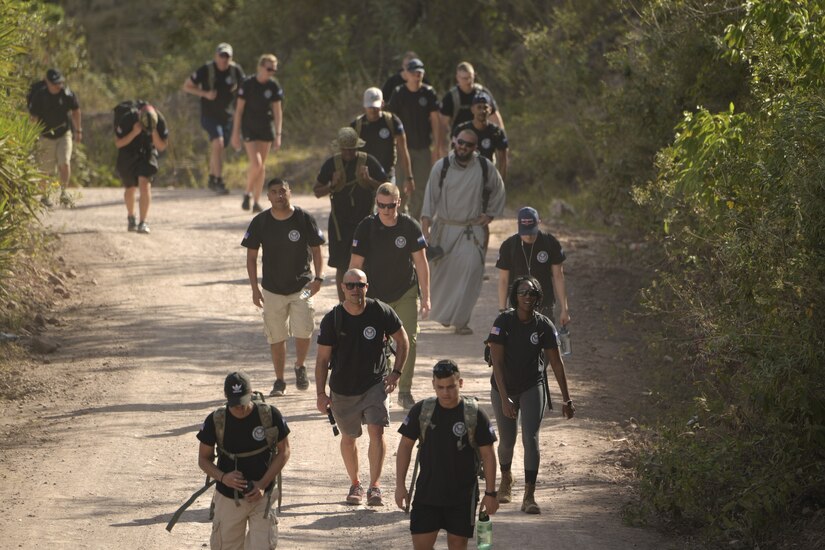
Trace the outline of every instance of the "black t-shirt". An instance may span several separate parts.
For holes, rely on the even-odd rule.
[[[31,99],[30,113],[38,118],[44,126],[42,136],[53,139],[63,136],[71,129],[71,124],[70,112],[79,108],[79,103],[77,97],[66,85],[56,94],[51,94],[45,85],[34,93]]]
[[[151,133],[145,129],[129,143],[118,150],[118,166],[123,167],[136,160],[146,162],[157,169],[159,154],[153,142]],[[122,116],[115,128],[115,133],[118,138],[122,138],[130,133],[134,125],[139,119],[139,114],[135,109]],[[161,138],[168,139],[169,131],[164,117],[160,111],[156,111],[158,119],[157,130]]]
[[[472,121],[468,121],[456,126],[451,136],[455,137],[464,130],[471,130],[477,135],[478,141],[478,149],[479,153],[488,159],[493,161],[493,154],[497,151],[506,150],[509,146],[506,134],[500,127],[492,123],[488,123],[481,131],[474,126]]]
[[[504,345],[504,376],[509,395],[514,396],[542,383],[544,365],[540,358],[540,353],[545,349],[558,348],[556,329],[551,321],[544,315],[535,313],[533,318],[526,323],[520,321],[515,310],[508,310],[498,316],[495,321],[488,337],[489,342]],[[498,390],[495,378],[491,374],[491,385]]]
[[[348,185],[342,189],[331,194],[330,198],[335,217],[338,223],[354,227],[365,217],[371,214],[373,210],[375,197],[375,191],[365,187],[355,182],[357,159],[343,162],[346,178]],[[371,178],[379,182],[385,182],[389,180],[379,161],[374,157],[368,154],[366,164]],[[317,178],[318,183],[330,184],[335,168],[334,156],[327,159],[322,166]],[[330,231],[332,231],[333,223],[332,216],[330,216]]]
[[[414,503],[436,506],[451,506],[462,505],[476,500],[475,486],[476,482],[475,453],[466,434],[467,428],[464,422],[464,405],[463,400],[456,408],[446,409],[436,403],[426,438],[420,448],[420,472],[416,484],[414,495]],[[411,408],[398,431],[403,436],[417,441],[421,435],[420,416],[423,402],[419,402]],[[496,436],[487,414],[479,407],[476,430],[476,443],[481,447],[491,445],[496,441]]]
[[[460,124],[472,120],[473,116],[471,110],[472,99],[478,91],[484,92],[489,96],[490,100],[491,113],[497,112],[497,105],[493,96],[487,88],[479,85],[475,85],[469,94],[464,93],[458,86],[453,87],[458,91],[460,105],[458,113],[452,123],[451,129],[455,129]],[[455,109],[453,99],[452,88],[442,98],[440,113],[448,117],[452,117]]]
[[[516,278],[527,275],[531,275],[539,281],[544,294],[543,307],[550,306],[554,303],[554,297],[551,265],[561,264],[565,261],[566,257],[559,241],[552,235],[540,230],[535,241],[532,245],[524,243],[518,234],[511,236],[502,243],[496,264],[496,268],[509,270],[508,289]]]
[[[259,82],[255,74],[245,79],[238,91],[238,98],[243,99],[245,104],[242,116],[242,128],[252,131],[266,132],[271,126],[273,119],[272,103],[284,100],[284,92],[276,79],[270,78],[264,83]]]
[[[269,208],[254,217],[250,223],[242,241],[241,245],[252,249],[263,248],[263,274],[261,285],[267,291],[281,295],[288,295],[300,291],[312,278],[310,267],[312,260],[310,247],[321,246],[325,241],[323,235],[312,215],[298,207],[294,207],[293,215],[285,220],[278,220],[273,217]]]
[[[256,405],[248,416],[242,419],[237,419],[228,409],[225,416],[224,447],[226,451],[234,454],[254,451],[266,445],[266,441],[263,431],[260,416]],[[238,470],[243,473],[245,479],[255,481],[260,480],[265,474],[268,468],[268,463],[271,453],[266,451],[253,456],[244,458],[238,458]],[[197,435],[198,440],[209,446],[215,446],[217,442],[213,412],[208,415]],[[290,431],[284,418],[276,407],[270,406],[272,413],[273,426],[278,428],[278,442],[282,441],[289,435]],[[234,461],[219,451],[217,467],[225,473],[236,470]],[[233,499],[234,491],[218,481],[216,486],[218,491],[225,496]],[[272,488],[272,483],[266,489]]]
[[[368,298],[365,310],[359,315],[350,315],[342,305],[335,306],[321,321],[317,343],[333,347],[329,385],[331,390],[337,394],[350,396],[363,394],[373,386],[382,382],[387,370],[387,362],[384,353],[384,340],[402,328],[401,322],[395,312],[386,303]],[[340,309],[340,340],[335,327],[335,310]]]
[[[369,283],[368,296],[387,302],[394,302],[402,297],[409,289],[417,284],[417,276],[411,254],[427,247],[419,222],[403,213],[399,215],[395,226],[385,226],[377,213],[362,220],[356,229],[352,245],[352,253],[365,257],[363,269],[367,275]]]
[[[439,105],[435,90],[431,86],[424,85],[416,92],[412,92],[405,86],[399,87],[393,94],[387,109],[398,115],[406,130],[408,149],[428,149],[432,141],[430,118],[430,113],[438,111]]]
[[[374,156],[380,163],[388,175],[396,163],[396,136],[404,134],[404,127],[397,115],[392,114],[392,127],[388,127],[387,122],[382,111],[377,121],[370,122],[365,115],[361,115],[362,123],[361,131],[359,136],[367,143],[360,150]],[[351,122],[350,127],[355,128],[357,119]]]
[[[405,84],[405,81],[402,75],[403,70],[400,70],[390,77],[389,77],[382,87],[383,100],[388,104],[396,88]],[[422,80],[424,84],[432,85],[431,83],[426,75]]]
[[[225,71],[220,71],[213,60],[195,70],[190,77],[191,81],[205,91],[215,90],[217,94],[216,99],[211,101],[204,98],[200,98],[202,114],[221,123],[226,123],[233,113],[236,95],[241,84],[245,80],[245,75],[240,65],[230,64]],[[209,64],[214,66],[214,82],[209,82]]]

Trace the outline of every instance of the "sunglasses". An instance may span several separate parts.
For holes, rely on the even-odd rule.
[[[231,56],[227,53],[221,53],[220,52],[219,57],[229,59]]]
[[[473,141],[469,141],[459,138],[457,140],[457,144],[463,146],[470,148],[474,148],[477,144],[477,142]]]
[[[459,370],[456,364],[452,362],[445,362],[437,362],[433,369],[433,374],[437,377],[441,378],[446,377],[459,372]]]
[[[377,202],[378,209],[382,209],[391,210],[396,208],[397,204],[396,202],[389,203],[387,204],[379,202]]]
[[[538,297],[541,295],[539,291],[535,289],[531,288],[527,289],[518,290],[516,293],[519,296],[527,296]]]
[[[346,289],[351,290],[355,289],[356,287],[360,289],[366,288],[367,284],[368,283],[362,282],[346,282],[344,283],[343,283]]]
[[[273,67],[265,67],[265,70],[270,73],[272,73],[276,72],[276,69]]]

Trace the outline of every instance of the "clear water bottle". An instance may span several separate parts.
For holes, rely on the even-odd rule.
[[[300,297],[302,300],[306,300],[310,298],[311,294],[311,292],[308,288],[304,288],[300,293]]]
[[[569,330],[566,326],[562,326],[558,331],[558,335],[560,347],[560,352],[562,356],[568,356],[572,355],[572,347]]]
[[[492,547],[492,523],[488,514],[484,511],[480,511],[478,520],[476,525],[477,533],[477,548],[480,550],[490,550]]]

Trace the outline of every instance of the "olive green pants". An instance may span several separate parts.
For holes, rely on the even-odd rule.
[[[418,286],[414,285],[398,300],[389,304],[398,316],[407,334],[409,341],[409,350],[407,359],[400,378],[398,387],[400,392],[410,393],[411,389],[416,359],[416,345],[418,330]]]

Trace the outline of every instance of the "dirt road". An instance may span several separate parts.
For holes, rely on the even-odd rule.
[[[273,373],[259,313],[253,305],[245,271],[245,250],[239,245],[250,216],[239,208],[240,196],[216,197],[205,191],[155,189],[150,236],[128,233],[120,189],[86,189],[74,210],[55,209],[45,220],[60,236],[66,268],[78,273],[69,283],[70,297],[58,300],[52,313],[60,322],[47,333],[62,344],[58,351],[20,369],[19,385],[39,388],[23,401],[1,403],[0,487],[2,548],[145,549],[209,547],[208,493],[185,513],[171,534],[163,529],[172,512],[204,481],[197,464],[196,431],[208,413],[221,404],[223,377],[234,368],[246,370],[261,391],[271,388]],[[623,310],[633,305],[635,275],[599,236],[576,234],[551,226],[565,246],[575,356],[567,362],[571,393],[578,409],[575,420],[561,420],[558,407],[542,426],[542,461],[537,496],[543,515],[531,517],[519,512],[523,478],[520,444],[514,461],[517,503],[503,506],[493,519],[496,548],[658,549],[678,545],[654,532],[623,526],[619,510],[629,496],[622,427],[644,388],[639,369],[619,358],[628,342],[619,323]],[[389,502],[382,509],[344,505],[348,481],[328,421],[315,410],[315,393],[296,391],[288,367],[288,394],[274,401],[290,422],[292,457],[284,474],[285,497],[280,522],[280,548],[410,548],[408,517]],[[482,297],[475,310],[472,336],[456,336],[436,323],[423,322],[413,394],[419,399],[431,395],[429,368],[438,358],[452,357],[463,367],[466,394],[477,395],[489,410],[489,368],[481,362],[482,341],[497,310],[493,262],[500,239],[515,230],[512,219],[496,222]],[[404,414],[394,406],[383,483],[392,495],[397,428]],[[313,213],[326,228],[328,201],[302,196],[293,201]],[[335,302],[335,288],[327,281],[315,301],[319,319]],[[362,472],[366,473],[366,439],[361,440]],[[443,533],[436,548],[447,548]],[[314,343],[308,363],[314,365]]]

